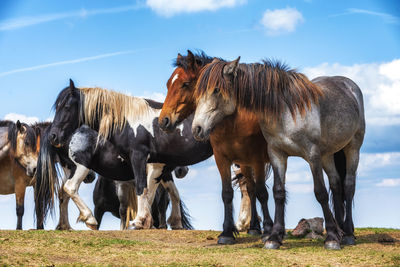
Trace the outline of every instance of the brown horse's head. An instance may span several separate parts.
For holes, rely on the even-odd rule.
[[[195,100],[193,96],[195,86],[199,74],[202,67],[208,63],[211,62],[212,58],[207,56],[202,52],[195,55],[189,50],[187,56],[178,55],[174,64],[176,68],[168,80],[167,85],[168,92],[159,118],[159,125],[163,130],[170,131],[174,130],[178,124],[195,111]]]
[[[38,128],[34,129],[34,128],[24,123],[17,121],[16,125],[12,130],[10,129],[9,136],[13,148],[12,151],[14,157],[19,164],[23,166],[26,170],[26,174],[31,177],[35,174],[37,165],[38,156],[40,148],[40,129]]]

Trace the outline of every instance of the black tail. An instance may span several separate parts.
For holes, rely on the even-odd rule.
[[[50,143],[48,139],[49,127],[42,133],[39,155],[38,159],[36,177],[36,181],[34,186],[35,202],[35,213],[37,225],[43,225],[49,212],[49,210],[52,215],[54,211],[54,199],[58,192],[59,186],[58,182],[58,178],[56,166],[56,152],[54,147]]]
[[[340,178],[340,182],[341,188],[340,187],[341,192],[341,196],[343,201],[343,208],[344,210],[345,200],[345,187],[346,167],[346,159],[345,154],[343,150],[340,150],[334,154],[334,158],[335,166]]]
[[[184,229],[189,230],[193,230],[194,228],[191,223],[191,217],[186,206],[182,200],[180,200],[180,204],[181,218],[182,225]]]

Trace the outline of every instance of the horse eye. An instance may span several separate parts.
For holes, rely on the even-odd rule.
[[[188,87],[190,83],[188,82],[184,82],[182,86],[182,88],[187,88]]]
[[[218,94],[220,91],[221,90],[217,87],[215,88],[213,93],[216,94]]]
[[[29,142],[27,141],[24,142],[26,147],[27,146],[29,145]]]

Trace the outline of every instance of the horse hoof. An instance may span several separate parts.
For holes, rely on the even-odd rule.
[[[335,241],[329,241],[325,242],[325,246],[324,244],[325,249],[330,250],[340,250],[341,248],[339,242]]]
[[[97,228],[97,224],[92,224],[86,223],[86,226],[92,230],[99,230]]]
[[[269,235],[263,235],[261,236],[261,240],[264,244],[265,243],[268,241]]]
[[[261,231],[259,231],[261,230],[251,229],[246,232],[250,235],[255,236],[260,236],[261,235]]]
[[[355,245],[355,237],[352,235],[347,235],[349,236],[344,236],[342,239],[341,244],[344,245]]]
[[[279,249],[281,245],[279,242],[273,241],[269,241],[267,240],[264,245],[264,248],[267,249]]]
[[[235,243],[235,239],[233,237],[229,237],[221,236],[218,238],[218,244],[225,245],[231,245]]]

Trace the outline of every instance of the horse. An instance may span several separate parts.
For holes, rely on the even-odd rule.
[[[62,146],[55,147],[51,145],[49,135],[51,131],[51,127],[45,130],[41,145],[38,163],[37,180],[36,184],[38,189],[36,190],[35,203],[37,213],[44,214],[45,219],[49,211],[52,211],[54,207],[54,197],[58,190],[58,177],[56,169],[56,162],[59,161],[64,169],[71,170],[63,182],[62,188],[65,193],[60,202],[60,208],[68,203],[69,198],[72,198],[80,211],[78,221],[83,221],[91,229],[96,230],[98,223],[91,211],[78,194],[78,190],[81,183],[92,170],[103,176],[113,180],[124,181],[129,181],[134,179],[135,177],[129,161],[119,154],[115,146],[107,140],[102,138],[98,133],[86,125],[83,125],[68,137],[68,143]],[[154,193],[160,181],[169,192],[172,200],[172,206],[171,215],[169,221],[172,229],[182,229],[183,227],[180,209],[181,205],[178,191],[171,177],[162,173],[161,179],[156,180],[161,174],[154,175],[150,182]],[[127,213],[125,203],[120,203],[121,229],[125,225]],[[149,202],[152,203],[155,194],[149,194]],[[153,172],[153,168],[152,164],[148,164],[149,173]]]
[[[211,130],[226,117],[230,116],[240,108],[256,115],[259,121],[262,132],[268,144],[268,153],[274,173],[274,184],[273,189],[276,208],[273,229],[264,246],[268,249],[276,249],[281,246],[285,231],[284,212],[286,194],[284,185],[288,156],[299,156],[309,163],[313,178],[315,195],[322,208],[325,218],[327,235],[324,245],[326,249],[340,249],[340,242],[347,244],[355,244],[354,227],[352,216],[352,203],[355,191],[356,172],[359,160],[359,153],[365,133],[365,122],[362,91],[352,80],[340,76],[315,78],[311,81],[304,75],[277,61],[265,60],[261,63],[247,64],[239,64],[240,57],[228,63],[217,58],[203,68],[196,85],[197,106],[192,128],[196,140],[208,140]],[[329,195],[324,183],[323,170],[326,172],[332,192],[336,221],[329,207]],[[341,178],[340,173],[346,173]],[[335,157],[340,159],[335,162]]]
[[[99,88],[76,88],[72,80],[70,80],[70,85],[61,91],[57,98],[54,106],[56,111],[50,132],[50,141],[53,146],[60,147],[67,143],[70,136],[80,125],[85,124],[97,131],[101,140],[97,145],[107,141],[115,147],[117,154],[132,171],[136,180],[136,192],[138,196],[138,213],[133,223],[135,229],[150,228],[152,219],[148,200],[154,195],[155,185],[154,178],[158,177],[163,173],[170,172],[177,166],[188,166],[202,161],[212,156],[212,150],[209,142],[199,142],[194,139],[191,130],[192,117],[185,120],[180,129],[172,133],[168,134],[161,130],[158,126],[157,120],[162,104],[154,101],[129,96]],[[77,177],[67,181],[64,187],[68,190],[73,189],[72,185],[79,181]],[[109,174],[104,176],[111,178]],[[85,221],[89,218],[85,217]]]
[[[6,195],[15,193],[16,197],[17,230],[22,230],[22,218],[24,214],[24,205],[25,191],[27,186],[31,186],[34,180],[33,177],[36,170],[36,165],[39,149],[41,124],[37,124],[33,126],[23,123],[18,120],[16,123],[9,121],[0,121],[0,194]],[[38,223],[37,228],[39,229],[44,228]]]
[[[251,207],[251,217],[249,233],[258,235],[262,233],[264,240],[271,232],[273,223],[268,211],[268,193],[265,183],[269,162],[267,150],[267,143],[264,138],[259,125],[257,116],[243,109],[238,109],[222,120],[213,130],[210,136],[210,141],[222,182],[222,196],[225,212],[223,230],[218,240],[218,244],[234,244],[237,230],[233,221],[232,209],[233,191],[231,180],[231,165],[235,163],[240,165],[241,171],[246,178],[247,191],[250,197]],[[178,55],[175,64],[176,68],[170,77],[167,83],[168,92],[158,121],[161,128],[168,131],[173,130],[179,123],[196,109],[195,85],[203,67],[213,59],[202,53],[195,55],[189,50],[187,56]],[[256,209],[256,197],[261,204],[264,219],[263,224],[263,232],[261,232],[260,225]]]
[[[97,228],[99,230],[104,213],[108,211],[112,213],[116,218],[126,217],[126,223],[121,219],[121,230],[128,229],[130,218],[134,218],[135,214],[137,211],[137,204],[134,183],[131,181],[122,182],[109,179],[99,175],[93,193],[94,211],[94,215],[98,223]],[[166,212],[170,199],[168,192],[163,186],[158,186],[151,209],[152,210],[153,226],[158,229],[167,229]],[[182,216],[181,222],[182,222],[183,229],[194,229],[191,225],[189,216],[182,201],[180,203],[180,208]],[[188,167],[179,167],[174,170],[176,177],[183,178],[188,171]],[[127,215],[122,215],[127,212]],[[170,173],[166,175],[171,175]]]

